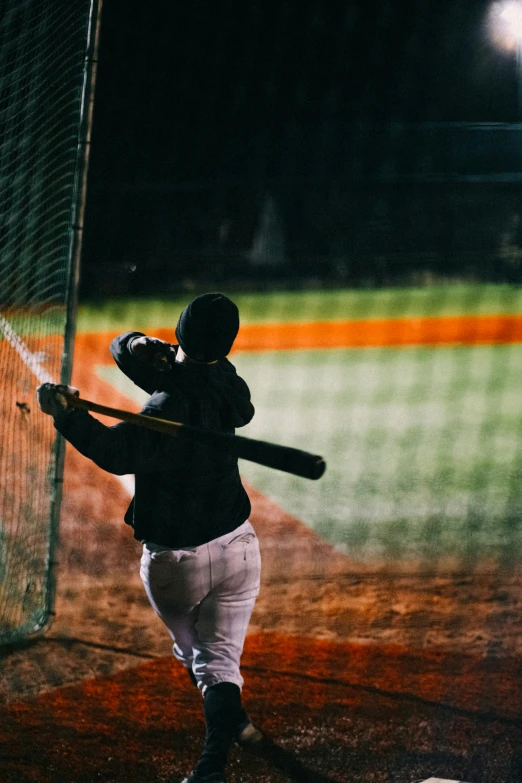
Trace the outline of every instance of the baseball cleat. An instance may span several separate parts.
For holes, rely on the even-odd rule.
[[[252,723],[248,723],[239,733],[236,738],[238,744],[243,747],[254,747],[259,745],[263,741],[264,737],[263,733]]]
[[[226,783],[225,776],[221,773],[213,773],[209,775],[203,776],[198,775],[193,772],[187,777],[183,779],[182,783]]]

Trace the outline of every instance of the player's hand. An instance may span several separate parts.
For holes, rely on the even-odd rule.
[[[140,361],[150,366],[159,371],[170,371],[171,365],[175,360],[175,350],[170,344],[157,338],[153,338],[144,336],[133,339],[130,343],[129,348],[130,352]]]
[[[74,387],[64,385],[48,383],[45,383],[37,387],[37,398],[38,404],[43,413],[54,417],[64,410],[68,408],[67,400],[63,393],[79,396],[79,390]]]

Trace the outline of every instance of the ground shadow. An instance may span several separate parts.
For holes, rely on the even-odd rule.
[[[247,748],[248,754],[263,759],[275,769],[287,775],[290,779],[296,783],[340,783],[338,778],[331,777],[307,766],[301,762],[293,752],[283,748],[272,739],[265,734],[263,741],[253,748]],[[346,778],[342,783],[351,783]]]

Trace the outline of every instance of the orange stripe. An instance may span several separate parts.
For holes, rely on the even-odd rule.
[[[262,324],[242,326],[233,350],[254,351],[323,348],[397,346],[449,344],[497,344],[522,342],[522,316],[489,315],[485,316],[472,316],[392,319],[357,321],[328,321],[312,323]]]
[[[388,319],[356,321],[329,321],[296,323],[250,324],[242,326],[234,345],[234,352],[242,351],[290,350],[353,347],[371,347],[456,344],[473,345],[504,344],[522,342],[522,315],[485,315],[481,316],[466,316]],[[77,345],[95,347],[96,335],[92,333],[78,333]],[[168,341],[175,341],[173,328],[150,329],[155,336]],[[105,344],[118,332],[111,332],[99,334]]]

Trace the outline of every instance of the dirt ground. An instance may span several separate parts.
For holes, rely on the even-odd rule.
[[[522,778],[522,748],[520,712],[508,697],[519,673],[505,659],[494,675],[490,664],[465,655],[424,656],[388,646],[338,644],[269,634],[248,637],[244,658],[244,703],[254,721],[263,727],[269,738],[256,757],[233,748],[228,769],[228,783],[304,781],[311,783],[411,783],[434,776],[477,783],[518,783]],[[114,783],[174,783],[190,770],[201,746],[203,731],[200,698],[177,662],[170,657],[157,659],[113,674],[54,689],[35,700],[18,701],[4,708],[0,744],[3,760],[2,780],[11,783],[109,782]],[[477,687],[486,678],[490,689],[502,689],[507,700],[494,712],[482,709]],[[467,699],[457,703],[465,692]]]

